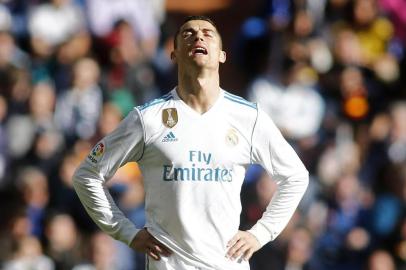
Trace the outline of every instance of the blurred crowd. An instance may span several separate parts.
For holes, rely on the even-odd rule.
[[[406,37],[406,0],[337,0],[279,1],[268,1],[264,15],[247,19],[242,26],[239,41],[242,67],[251,79],[246,92],[247,97],[266,110],[299,154],[310,172],[310,186],[297,212],[286,230],[278,239],[261,250],[251,262],[254,269],[315,270],[359,270],[406,270],[406,93],[405,80],[406,70],[405,59]],[[261,169],[255,167],[250,169],[247,179],[242,220],[244,228],[249,228],[259,217],[275,190],[275,185]]]
[[[224,88],[257,103],[268,113],[297,152],[310,172],[310,184],[299,208],[281,236],[255,254],[251,261],[252,270],[406,270],[406,0],[261,0],[257,13],[251,17],[246,16],[234,33],[222,33],[223,37],[232,35],[227,54],[244,79],[236,90]],[[71,178],[76,167],[87,155],[95,143],[114,129],[133,107],[142,104],[167,92],[176,85],[176,68],[170,60],[175,29],[165,9],[165,0],[8,0],[2,0],[0,7],[0,269],[11,270],[39,269],[44,270],[139,270],[144,269],[144,257],[100,232],[86,214],[72,187]],[[142,175],[136,163],[129,163],[120,169],[108,184],[111,194],[125,214],[141,228],[144,224]],[[250,228],[261,215],[276,189],[275,182],[258,166],[250,166],[242,190],[241,230]]]

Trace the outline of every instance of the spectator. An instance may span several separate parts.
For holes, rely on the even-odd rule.
[[[54,264],[51,259],[43,254],[42,248],[39,240],[35,237],[31,236],[27,236],[19,240],[16,244],[16,249],[12,259],[5,263],[4,270],[23,270],[27,269],[38,270],[51,270],[55,269]]]
[[[394,261],[390,254],[386,251],[382,250],[378,250],[374,252],[373,252],[369,258],[368,263],[368,270],[395,270],[395,266]]]
[[[91,50],[92,42],[90,34],[85,31],[81,31],[72,36],[57,48],[55,54],[55,59],[53,65],[52,75],[55,86],[56,91],[58,96],[72,86],[73,70],[75,63],[91,54]]]
[[[90,256],[90,263],[76,265],[72,270],[107,270],[112,269],[119,270],[122,268],[118,268],[118,264],[117,264],[120,259],[121,258],[117,257],[116,250],[113,239],[107,235],[101,232],[97,232],[92,235],[91,242],[90,251],[91,249]]]
[[[46,211],[47,206],[49,201],[48,180],[47,178],[41,171],[34,167],[22,169],[18,179],[19,183],[18,184],[19,188],[20,188],[27,206],[27,215],[30,221],[31,227],[31,234],[39,239],[43,237],[44,226]]]
[[[77,6],[70,0],[52,0],[51,2],[42,4],[34,8],[29,18],[29,29],[32,41],[34,47],[41,46],[54,48],[68,40],[72,36],[81,31],[84,30],[85,22],[84,15],[78,6]]]
[[[389,42],[393,35],[393,25],[389,20],[383,17],[379,16],[377,1],[375,0],[354,0],[353,15],[353,24],[355,31],[360,43],[363,62],[366,65],[372,64],[384,54],[387,49],[388,42]]]
[[[46,252],[52,259],[55,263],[55,269],[68,270],[72,269],[73,266],[81,262],[84,258],[82,243],[76,226],[71,216],[64,214],[56,214],[51,217],[47,223],[45,232],[47,241]]]
[[[158,96],[158,91],[155,84],[155,74],[152,65],[140,46],[134,38],[130,24],[125,21],[120,21],[109,35],[110,49],[109,53],[111,66],[107,71],[106,78],[106,84],[112,98],[115,99],[119,93],[115,93],[118,91],[123,92],[129,92],[135,100],[136,104],[143,104]]]
[[[119,21],[125,20],[129,23],[134,38],[139,41],[139,45],[142,51],[150,58],[155,52],[159,38],[159,24],[155,17],[153,6],[150,1],[140,0],[122,0],[113,2],[106,0],[87,0],[88,14],[90,28],[93,34],[99,37],[106,37],[113,29],[115,24]]]
[[[292,270],[290,269],[301,270],[310,269],[308,263],[312,255],[312,248],[313,250],[312,243],[313,241],[312,236],[308,230],[304,228],[296,228],[290,237],[288,245],[286,262],[284,270]]]
[[[250,92],[250,100],[258,103],[268,114],[272,116],[276,124],[288,138],[295,139],[300,139],[316,135],[322,120],[324,109],[324,103],[322,99],[312,86],[306,85],[306,72],[307,67],[299,64],[291,63],[286,71],[286,75],[282,83],[274,82],[271,80],[260,78],[253,83]]]
[[[58,98],[55,114],[56,121],[62,130],[69,145],[71,145],[77,138],[88,139],[92,137],[95,134],[97,123],[102,106],[102,93],[98,83],[100,68],[95,60],[88,58],[83,58],[76,63],[74,70],[73,88],[72,88]]]

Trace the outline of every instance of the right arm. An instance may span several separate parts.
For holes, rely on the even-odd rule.
[[[140,230],[127,218],[114,202],[106,186],[106,182],[114,175],[118,168],[131,161],[138,161],[142,156],[144,150],[145,132],[140,112],[135,108],[120,124],[117,129],[103,139],[97,144],[75,172],[73,179],[73,185],[83,205],[87,212],[96,224],[106,233],[117,240],[124,242],[136,251],[146,253],[154,259],[159,260],[161,255],[167,256],[171,254],[170,250],[159,242],[145,229]]]
[[[114,238],[130,245],[134,237],[140,231],[136,227],[123,213],[115,204],[106,186],[106,182],[112,177],[119,167],[130,161],[135,161],[141,158],[144,146],[144,130],[140,113],[135,108],[120,124],[113,132],[104,138],[97,144],[78,168],[73,177],[73,185],[86,211],[97,225],[105,232]]]

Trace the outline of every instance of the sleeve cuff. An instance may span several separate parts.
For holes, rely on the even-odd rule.
[[[140,230],[141,229],[136,229],[134,230],[130,233],[129,233],[127,238],[125,239],[128,239],[126,243],[129,246],[131,246],[131,244],[133,240],[137,234]]]
[[[255,236],[260,244],[261,248],[263,246],[272,240],[272,235],[271,233],[265,226],[258,222],[249,230],[247,231],[249,232]]]

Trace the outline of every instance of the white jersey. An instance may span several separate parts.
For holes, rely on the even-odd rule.
[[[125,217],[115,205],[104,184],[126,162],[137,161],[143,174],[146,197],[145,202],[147,221],[146,226],[149,232],[172,251],[173,255],[158,262],[151,262],[151,269],[221,269],[230,270],[249,269],[248,262],[239,260],[233,261],[225,257],[227,251],[226,244],[238,232],[241,208],[240,193],[247,165],[254,163],[261,164],[278,184],[278,189],[263,216],[250,231],[259,241],[261,246],[274,239],[284,228],[297,206],[307,186],[309,174],[294,151],[284,139],[269,117],[253,103],[222,90],[215,104],[205,113],[201,115],[192,109],[181,100],[175,89],[161,98],[134,109],[113,132],[98,143],[76,172],[74,178],[74,186],[88,213],[101,228],[115,238],[130,244],[139,229]]]

